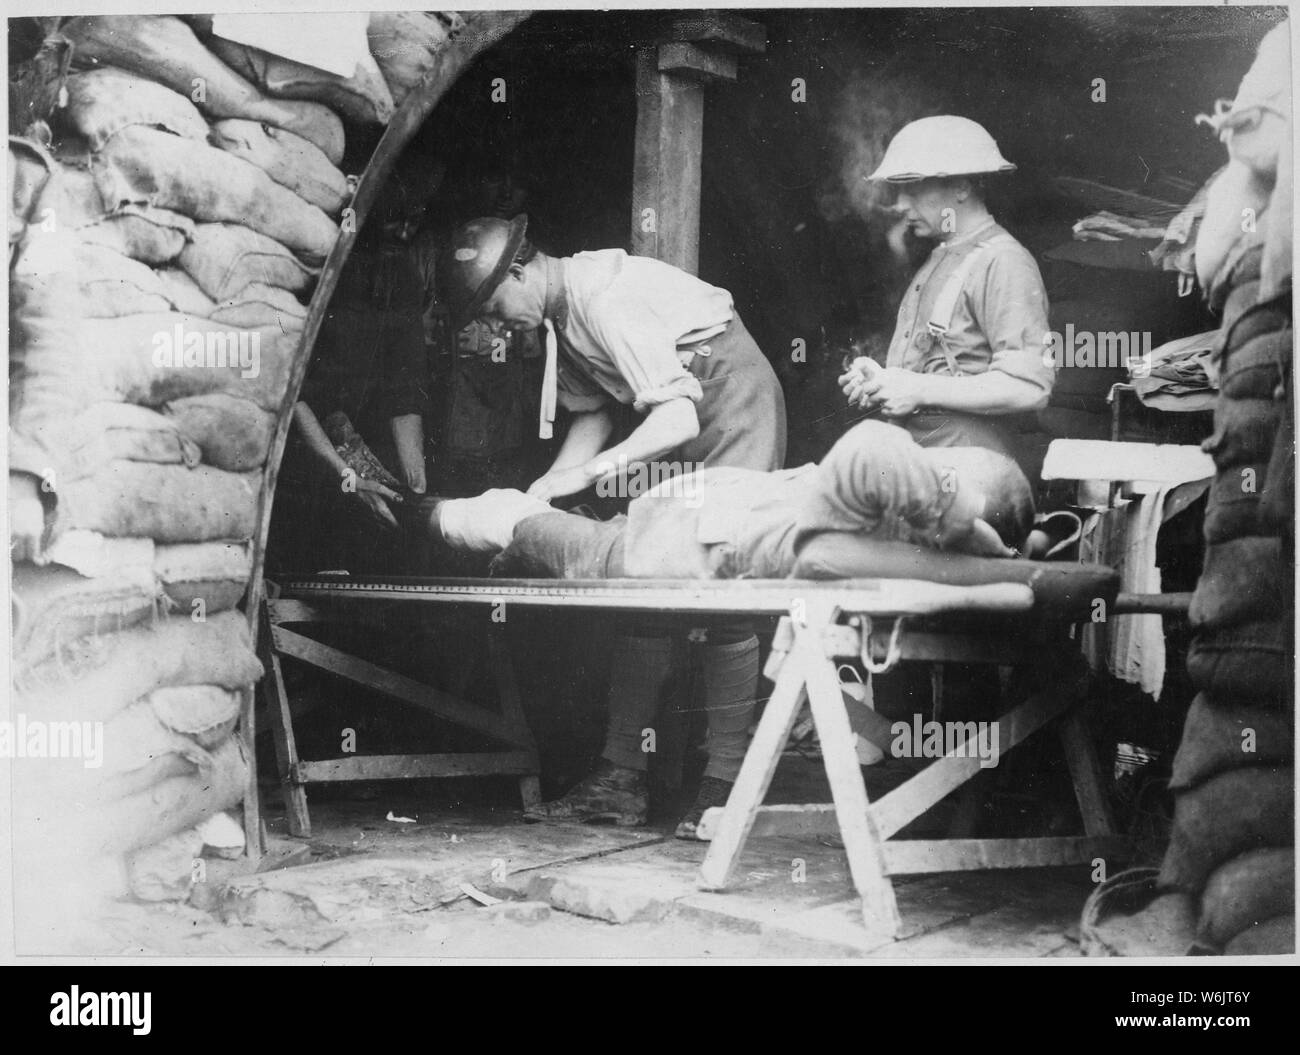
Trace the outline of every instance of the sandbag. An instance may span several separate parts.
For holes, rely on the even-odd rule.
[[[148,408],[124,403],[95,402],[82,411],[76,444],[67,451],[62,484],[95,476],[112,460],[123,460],[194,467],[200,463],[201,455],[198,445],[182,434],[175,422]]]
[[[246,226],[238,224],[202,224],[196,228],[193,238],[181,254],[180,264],[207,296],[218,302],[232,301],[250,284],[259,284],[303,294],[313,286],[320,270],[307,266],[280,243]]]
[[[1295,513],[1294,481],[1296,448],[1291,384],[1287,380],[1281,416],[1267,470],[1267,484],[1261,503],[1261,529],[1265,532],[1280,535],[1293,542]],[[1294,563],[1293,552],[1290,560]]]
[[[1294,847],[1254,850],[1238,856],[1220,867],[1210,876],[1201,898],[1198,939],[1210,948],[1221,948],[1242,932],[1277,916],[1294,915]]]
[[[278,325],[249,330],[177,313],[90,320],[83,324],[88,344],[78,351],[83,360],[81,366],[99,399],[155,407],[183,398],[222,392],[243,397],[266,409],[276,409],[284,397],[299,333],[282,331]]]
[[[1220,390],[1224,397],[1234,399],[1251,398],[1272,399],[1275,391],[1289,373],[1294,333],[1288,328],[1259,335],[1228,351],[1220,370]]]
[[[111,249],[83,242],[78,247],[76,258],[83,316],[87,318],[114,318],[128,315],[177,311],[205,316],[214,305],[183,272],[170,272],[183,276],[180,282],[168,277],[168,272],[160,271]]]
[[[37,664],[54,654],[64,645],[84,635],[109,633],[139,624],[157,614],[158,592],[151,570],[141,567],[125,568],[102,578],[87,578],[68,568],[55,565],[39,568],[29,564],[15,564],[12,571],[12,646],[15,665],[22,667]]]
[[[1290,955],[1296,952],[1295,931],[1295,920],[1293,914],[1277,917],[1255,925],[1238,934],[1224,949],[1224,955],[1231,956],[1264,955]]]
[[[1291,703],[1293,646],[1289,626],[1278,620],[1265,620],[1196,633],[1189,647],[1187,661],[1188,674],[1195,687],[1216,697],[1230,697],[1253,700],[1268,706],[1290,709]]]
[[[214,321],[241,328],[261,328],[279,326],[284,333],[302,331],[308,310],[290,291],[260,283],[251,283],[243,288],[239,293],[215,306],[210,316]]]
[[[1269,458],[1272,452],[1274,437],[1279,425],[1280,407],[1271,397],[1260,399],[1229,399],[1222,396],[1216,402],[1214,415],[1215,429],[1211,436],[1201,443],[1202,450],[1211,455],[1217,468],[1222,471]]]
[[[165,266],[155,271],[163,286],[165,293],[177,312],[208,318],[216,308],[215,302],[205,294],[197,284],[184,270],[177,266]]]
[[[124,70],[107,67],[69,76],[66,82],[67,104],[62,113],[63,119],[72,130],[86,139],[92,149],[98,150],[114,135],[126,127],[141,125],[164,130],[178,136],[195,141],[204,141],[208,133],[207,123],[188,98],[151,79],[137,76]]]
[[[208,684],[236,690],[260,679],[263,669],[253,651],[245,617],[239,612],[224,612],[198,622],[187,615],[159,620],[149,626],[81,638],[61,651],[57,659],[36,665],[24,665],[16,671],[16,709],[41,720],[106,721],[132,702],[159,688],[180,685]]]
[[[201,747],[214,749],[232,733],[240,713],[241,691],[232,691],[213,686],[164,687],[144,698],[160,722],[168,729],[192,739]]]
[[[182,901],[187,898],[194,880],[194,864],[203,850],[203,839],[196,826],[161,840],[130,855],[126,864],[131,894],[137,899],[150,902]]]
[[[70,18],[60,30],[74,45],[73,62],[79,68],[103,65],[116,66],[158,81],[193,101],[202,112],[216,118],[243,118],[267,123],[297,133],[317,145],[335,165],[341,161],[344,150],[343,127],[337,115],[321,104],[294,100],[276,100],[268,98],[204,47],[187,24],[172,16],[116,15]]]
[[[205,773],[213,763],[210,753],[193,739],[167,727],[147,698],[131,705],[104,724],[104,746],[103,767],[95,773],[96,779],[131,772],[141,768],[156,759],[171,755],[178,756]]]
[[[154,843],[173,834],[192,827],[215,814],[241,803],[249,770],[239,738],[231,737],[211,755],[211,764],[205,772],[169,779],[139,794],[113,801],[86,802],[85,809],[53,815],[36,807],[29,812],[16,811],[16,840],[20,846],[44,847],[49,856],[74,861],[102,854],[128,852]]]
[[[83,577],[104,579],[130,571],[141,575],[152,574],[155,551],[153,540],[146,538],[109,538],[97,532],[74,529],[62,532],[45,550],[39,563],[57,564],[73,570]]]
[[[177,259],[194,232],[195,226],[192,220],[173,211],[144,205],[128,204],[77,229],[75,234],[84,243],[100,246],[126,257],[154,266],[165,265]]]
[[[223,542],[164,544],[156,547],[153,569],[165,596],[186,614],[198,613],[211,614],[233,608],[243,598],[251,572],[251,554],[247,544]]]
[[[211,127],[208,138],[212,145],[258,166],[272,179],[331,216],[338,216],[351,194],[346,178],[314,144],[289,131],[253,121],[230,119],[217,122]]]
[[[163,409],[166,414],[175,420],[181,432],[195,442],[201,450],[203,461],[218,468],[238,472],[252,470],[264,464],[268,454],[275,423],[273,413],[261,409],[249,400],[225,392],[184,398],[167,403]]]
[[[1196,785],[1229,769],[1262,763],[1289,762],[1293,757],[1294,724],[1291,716],[1280,711],[1229,698],[1214,698],[1202,693],[1195,698],[1187,714],[1168,786],[1172,790],[1182,790]]]
[[[211,50],[237,73],[274,98],[311,100],[325,105],[348,120],[362,124],[387,124],[394,114],[394,100],[373,57],[367,56],[359,60],[356,71],[351,77],[343,77],[252,46],[213,35],[207,40]]]
[[[464,19],[454,12],[387,11],[370,13],[367,30],[368,44],[396,105],[400,106],[410,92],[436,65],[438,55],[445,47],[450,37],[464,27]]]
[[[1204,516],[1203,531],[1205,540],[1212,544],[1246,536],[1272,534],[1262,528],[1260,504],[1263,494],[1268,489],[1267,462],[1257,461],[1218,473],[1210,484]]]
[[[325,213],[275,182],[258,167],[231,154],[203,144],[197,144],[157,130],[137,126],[124,129],[91,158],[91,171],[103,199],[110,204],[146,204],[175,210],[198,221],[243,223],[301,254],[310,263],[324,261],[338,234],[338,229]]]
[[[1291,845],[1294,836],[1293,769],[1289,766],[1256,765],[1224,772],[1208,781],[1176,795],[1171,838],[1160,869],[1160,886],[1196,894],[1202,891],[1211,873],[1226,861],[1250,850]]]
[[[1287,609],[1294,588],[1282,558],[1281,540],[1273,537],[1249,536],[1207,545],[1203,569],[1192,598],[1188,615],[1190,625],[1195,629],[1214,629],[1259,620],[1280,618]]]
[[[204,465],[192,468],[115,460],[95,479],[73,481],[63,489],[56,517],[60,527],[88,529],[113,537],[149,537],[160,543],[250,538],[255,529],[260,473],[230,473]]]

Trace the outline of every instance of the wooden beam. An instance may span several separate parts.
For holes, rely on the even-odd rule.
[[[963,784],[982,768],[982,760],[975,746],[965,758],[957,754],[956,750],[964,750],[964,743],[951,754],[935,761],[898,788],[886,794],[869,808],[882,838],[887,839]],[[1033,696],[1000,718],[999,745],[1000,754],[1009,751],[1069,707],[1074,701],[1068,692],[1044,692]]]
[[[703,87],[698,81],[658,70],[658,48],[641,48],[635,53],[637,107],[633,175],[631,248],[634,255],[653,257],[695,275],[698,269],[699,229],[704,101]]]
[[[750,832],[751,836],[839,835],[834,804],[779,804],[762,806],[758,809]],[[711,807],[704,812],[696,834],[700,841],[712,841],[716,833],[724,811],[724,807]]]
[[[658,69],[662,72],[676,73],[706,82],[713,80],[735,80],[737,76],[737,61],[733,56],[709,52],[692,44],[681,42],[662,44],[658,51]]]
[[[311,832],[309,811],[305,790],[293,781],[292,774],[299,759],[292,722],[292,717],[279,654],[273,646],[274,636],[268,602],[264,607],[262,631],[259,636],[258,649],[267,672],[259,687],[266,705],[277,761],[277,766],[290,834],[299,837],[309,837]]]
[[[1112,835],[1116,829],[1113,815],[1105,789],[1105,780],[1083,714],[1077,708],[1064,718],[1058,730],[1086,833],[1093,836]]]
[[[685,41],[701,43],[736,53],[760,54],[766,51],[766,31],[764,26],[760,23],[723,12],[709,11],[693,16],[672,19],[664,35],[665,41]]]
[[[892,885],[887,876],[881,836],[870,810],[837,675],[831,663],[825,660],[811,630],[805,629],[793,655],[805,661],[806,691],[818,733],[824,765],[830,785],[839,827],[855,888],[862,901],[863,921],[867,930],[893,938],[901,932],[901,922]]]
[[[1011,868],[1048,867],[1090,863],[1098,857],[1112,860],[1126,856],[1127,844],[1119,837],[1070,836],[996,839],[894,840],[884,843],[884,854],[888,875],[896,875]]]
[[[452,723],[493,737],[513,746],[526,747],[531,745],[517,743],[517,733],[514,723],[483,709],[477,708],[444,693],[437,689],[281,627],[273,627],[274,646],[281,654],[295,658],[406,703],[416,706]]]
[[[496,753],[456,753],[409,755],[375,755],[299,762],[295,768],[295,779],[301,783],[313,783],[499,775],[524,775],[537,772],[537,757],[528,751]]]

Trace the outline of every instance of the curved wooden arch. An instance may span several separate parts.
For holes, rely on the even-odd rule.
[[[245,614],[255,648],[258,640],[264,596],[263,571],[276,485],[293,413],[327,309],[360,230],[402,150],[473,60],[532,15],[529,11],[487,12],[467,14],[464,30],[437,56],[434,66],[404,102],[387,127],[366,166],[350,205],[354,230],[341,233],[328,256],[310,302],[302,333],[296,346],[288,385],[279,408],[260,488],[249,585],[245,595]],[[239,725],[251,758],[244,798],[244,821],[247,855],[256,860],[263,850],[255,745],[256,731],[254,715],[256,691],[245,691]]]
[[[314,292],[294,357],[288,386],[276,415],[276,423],[260,488],[250,584],[245,598],[246,614],[255,643],[258,632],[258,613],[263,597],[263,570],[276,484],[294,408],[309,365],[322,322],[344,266],[379,191],[388,178],[398,156],[455,82],[479,54],[497,43],[532,15],[529,11],[490,11],[467,14],[465,27],[455,39],[436,56],[436,64],[409,95],[387,127],[366,166],[350,205],[354,230],[340,234],[328,256]]]

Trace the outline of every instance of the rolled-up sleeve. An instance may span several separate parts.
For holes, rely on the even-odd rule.
[[[592,314],[593,334],[632,392],[634,410],[643,413],[658,405],[680,398],[687,398],[698,404],[704,398],[699,381],[682,365],[676,350],[677,335],[668,321],[659,318],[653,306],[611,290],[601,297]]]
[[[989,368],[1029,382],[1049,393],[1055,381],[1055,368],[1043,357],[1044,343],[1049,331],[1047,295],[1038,267],[1027,251],[1017,246],[1016,251],[997,254],[988,267],[981,296],[971,300],[975,320],[987,339],[992,353]]]

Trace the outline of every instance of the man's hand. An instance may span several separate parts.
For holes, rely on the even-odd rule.
[[[415,465],[404,469],[403,473],[405,485],[414,493],[423,495],[427,491],[426,473],[423,465]]]
[[[530,496],[548,502],[580,492],[590,486],[594,481],[586,465],[549,472],[531,484],[526,493]]]
[[[39,556],[45,524],[44,508],[39,496],[37,481],[27,473],[10,473],[8,487],[8,513],[11,536],[11,560],[15,563],[33,561]]]
[[[913,371],[900,368],[877,368],[871,375],[854,380],[851,373],[845,377],[850,379],[844,387],[850,403],[865,407],[869,405],[879,405],[885,416],[900,417],[909,415],[931,402],[927,395],[926,376]]]
[[[883,369],[873,359],[863,356],[855,359],[848,367],[845,373],[838,378],[838,382],[850,405],[866,408],[871,401],[865,394],[865,384]]]
[[[402,499],[400,495],[379,482],[358,477],[355,481],[355,494],[373,517],[385,528],[394,531],[399,530],[399,525],[388,504],[390,502],[401,503]]]

